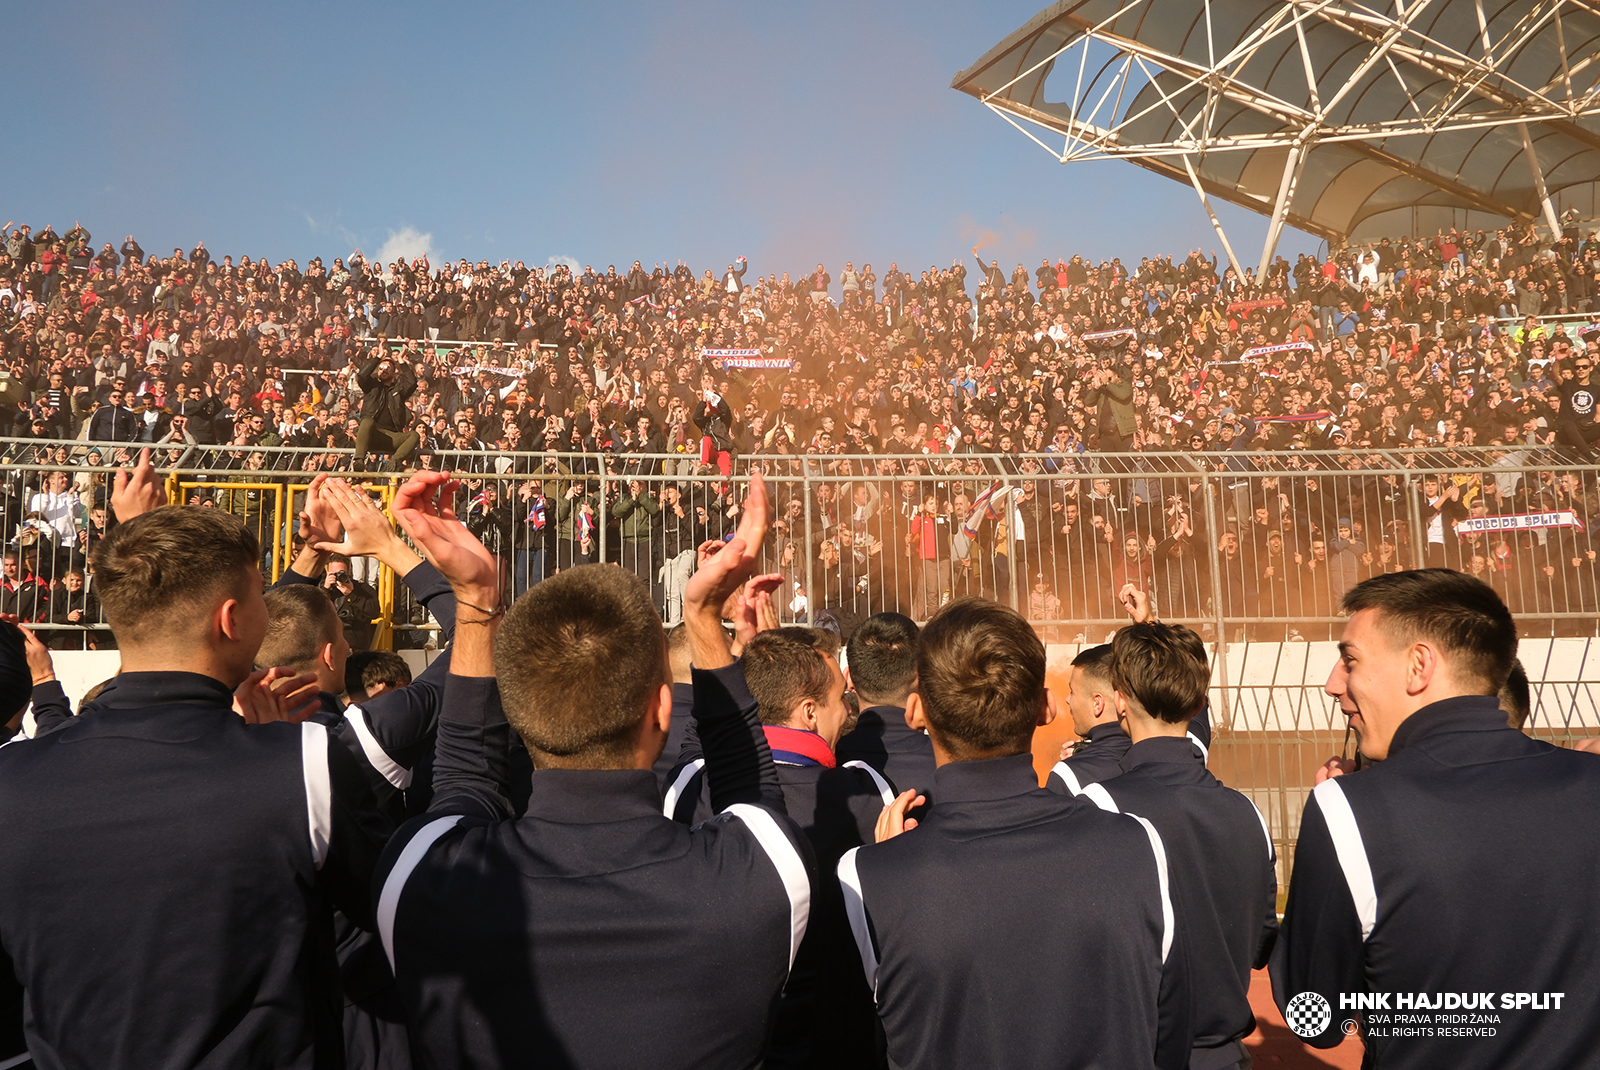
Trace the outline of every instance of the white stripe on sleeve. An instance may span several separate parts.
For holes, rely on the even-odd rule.
[[[1082,790],[1082,794],[1096,804],[1100,809],[1114,813],[1120,813],[1118,806],[1104,786],[1099,783],[1095,783]]]
[[[1199,751],[1204,762],[1209,762],[1209,751],[1207,747],[1198,737],[1193,731],[1186,733],[1186,737]]]
[[[412,783],[412,771],[401,766],[393,760],[376,739],[367,721],[365,712],[358,706],[352,705],[345,710],[345,715],[353,730],[369,763],[387,781],[396,788],[404,790]]]
[[[1082,794],[1084,789],[1075,773],[1065,761],[1060,761],[1053,767],[1052,775],[1060,778],[1073,796]]]
[[[1348,800],[1336,778],[1332,778],[1315,787],[1312,794],[1323,814],[1339,862],[1351,894],[1360,923],[1363,942],[1369,937],[1377,920],[1378,902],[1369,860],[1359,828]]]
[[[332,789],[328,755],[328,738],[325,725],[309,720],[302,723],[302,755],[310,840],[315,868],[320,870],[327,859],[332,829]]]
[[[891,805],[896,798],[896,794],[890,784],[877,770],[861,760],[853,760],[844,763],[844,767],[858,769],[864,771],[870,776],[878,790],[885,806]]]
[[[791,941],[789,964],[791,968],[808,925],[811,893],[810,884],[803,861],[794,846],[769,812],[762,807],[746,803],[737,803],[728,807],[724,813],[738,818],[750,831],[774,865],[783,884],[790,903]]]
[[[879,964],[867,920],[865,904],[856,862],[858,847],[850,850],[843,855],[838,863],[837,872],[843,894],[847,916],[862,963],[866,981],[876,994],[877,973]]]
[[[395,966],[394,929],[398,905],[405,883],[432,845],[461,820],[461,815],[449,815],[430,822],[418,830],[401,852],[383,885],[377,906],[376,918],[382,946],[392,970]]]
[[[1268,851],[1269,859],[1275,861],[1276,855],[1269,827],[1264,816],[1257,806],[1246,796],[1247,801],[1250,801],[1253,809],[1256,813],[1266,840]]]
[[[705,766],[705,758],[698,758],[683,767],[665,793],[663,812],[666,817],[675,819],[675,812],[682,795],[694,778]]]
[[[1163,918],[1162,958],[1163,964],[1167,961],[1174,935],[1175,925],[1175,917],[1170,895],[1170,887],[1167,855],[1161,837],[1151,822],[1135,814],[1129,814],[1144,827],[1150,841],[1156,862]]]

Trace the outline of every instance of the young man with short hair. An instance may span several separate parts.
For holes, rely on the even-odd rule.
[[[418,473],[398,494],[394,511],[412,539],[452,582],[462,614],[440,721],[431,811],[395,834],[379,867],[377,920],[422,1057],[428,1064],[749,1067],[762,1059],[777,998],[808,924],[811,880],[804,837],[784,811],[783,793],[752,701],[722,630],[721,607],[753,570],[767,526],[765,491],[754,475],[743,521],[732,541],[702,546],[703,560],[686,593],[697,724],[717,816],[690,830],[665,817],[653,768],[670,724],[672,693],[665,636],[643,581],[606,565],[566,569],[503,609],[496,562],[449,509],[456,484],[441,473]],[[504,795],[509,719],[528,746],[536,768],[526,815],[515,819]]]
[[[1181,936],[1176,930],[1161,837],[1146,820],[1102,811],[1086,798],[1041,790],[1030,757],[1034,728],[1056,717],[1060,702],[1045,686],[1045,649],[1030,625],[1013,609],[967,597],[941,609],[922,630],[907,717],[912,727],[927,730],[938,766],[934,784],[937,801],[918,822],[903,819],[916,792],[903,792],[879,820],[878,843],[847,852],[837,868],[867,982],[873,988],[891,1065],[929,1067],[1088,1065],[1184,1068],[1190,1053],[1188,981]]]
[[[790,627],[759,632],[746,646],[740,660],[782,783],[788,813],[806,832],[820,873],[831,873],[845,851],[873,841],[876,821],[895,796],[893,785],[864,761],[839,762],[833,750],[851,713],[844,699],[845,679],[836,661],[837,637],[820,629]],[[781,997],[767,1067],[876,1068],[875,1027],[871,993],[862,982],[859,961],[837,881],[821,881],[814,892],[809,927]]]
[[[121,651],[122,672],[62,730],[0,750],[0,803],[8,817],[0,836],[0,970],[17,975],[29,995],[28,1047],[41,1064],[109,1067],[260,1065],[307,1067],[342,1062],[341,1005],[330,905],[371,926],[371,869],[388,829],[371,805],[362,772],[319,722],[280,723],[309,714],[316,678],[297,676],[272,691],[286,671],[251,671],[268,622],[256,538],[225,511],[168,506],[133,515],[119,504],[121,475],[112,501],[122,522],[94,551],[96,585]],[[145,453],[135,477],[153,500],[161,494]]]
[[[1355,773],[1338,773],[1318,784],[1305,805],[1282,929],[1271,963],[1274,997],[1290,1023],[1313,1047],[1333,1047],[1359,1025],[1370,1065],[1384,1070],[1448,1066],[1464,1070],[1592,1066],[1600,1046],[1600,934],[1590,914],[1600,853],[1592,817],[1600,808],[1600,766],[1591,755],[1557,748],[1509,727],[1498,697],[1517,660],[1517,630],[1512,616],[1492,587],[1452,570],[1428,569],[1374,576],[1347,592],[1340,655],[1325,685],[1360,736],[1360,754],[1377,765]],[[1403,1029],[1399,1014],[1427,1017],[1408,1023],[1426,1028]],[[1448,1006],[1465,1024],[1432,1015]]]
[[[847,686],[855,692],[861,710],[854,728],[842,737],[835,749],[840,762],[863,761],[894,784],[914,788],[931,799],[935,762],[927,735],[906,725],[905,705],[915,679],[919,628],[910,618],[898,613],[880,613],[868,618],[852,634],[847,645]]]
[[[1248,994],[1252,969],[1264,967],[1277,933],[1275,852],[1263,818],[1249,798],[1222,785],[1205,767],[1205,759],[1187,736],[1191,716],[1206,705],[1210,673],[1205,648],[1198,635],[1186,627],[1144,621],[1120,628],[1110,646],[1109,668],[1115,713],[1130,744],[1120,759],[1117,775],[1087,786],[1083,794],[1105,810],[1138,815],[1151,821],[1167,847],[1177,919],[1185,941],[1190,977],[1192,1049],[1188,1070],[1217,1070],[1250,1065],[1240,1041],[1256,1029]]]

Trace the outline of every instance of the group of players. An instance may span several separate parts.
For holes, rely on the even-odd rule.
[[[31,702],[32,737],[0,749],[0,1010],[0,1067],[570,1067],[1248,1067],[1250,970],[1270,963],[1275,995],[1296,1031],[1324,1048],[1362,1030],[1371,1066],[1566,1067],[1600,1064],[1600,937],[1588,917],[1600,874],[1600,763],[1510,729],[1496,697],[1515,664],[1516,627],[1490,587],[1447,569],[1378,575],[1349,591],[1340,659],[1328,682],[1373,766],[1322,780],[1307,803],[1281,926],[1272,836],[1252,802],[1208,773],[1207,652],[1191,630],[1161,623],[1139,591],[1127,591],[1134,622],[1075,660],[1066,694],[1047,685],[1044,645],[1013,609],[973,598],[946,604],[921,628],[892,613],[869,619],[851,635],[842,670],[836,636],[778,625],[770,596],[780,577],[753,574],[770,518],[759,473],[732,538],[702,545],[679,627],[668,637],[642,581],[609,565],[568,568],[506,607],[494,558],[454,515],[449,475],[419,472],[397,492],[392,511],[420,558],[357,487],[319,479],[301,521],[308,554],[266,591],[253,535],[221,511],[169,506],[146,463],[116,479],[116,526],[95,551],[103,605],[120,644],[122,671],[70,715],[42,646],[19,634],[0,669],[9,715]],[[349,646],[314,573],[327,553],[376,555],[440,620],[450,647],[410,684],[343,702]],[[1393,1031],[1373,1010],[1449,995],[1494,996],[1484,1024]],[[1035,728],[1065,714],[1088,742],[1040,786],[1030,756]]]

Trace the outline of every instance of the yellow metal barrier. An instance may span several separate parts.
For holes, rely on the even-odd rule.
[[[214,506],[232,512],[252,527],[265,553],[270,554],[270,563],[263,561],[264,571],[274,584],[292,564],[299,516],[309,482],[292,483],[184,478],[174,471],[165,478],[169,504],[197,505],[202,500],[210,500]],[[391,650],[393,646],[393,617],[397,580],[390,568],[381,565],[374,585],[378,596],[379,614],[371,623],[376,625],[371,650]],[[392,525],[392,503],[396,484],[392,480],[384,485],[368,485],[363,488],[381,503]],[[252,503],[250,492],[256,492],[258,496]]]

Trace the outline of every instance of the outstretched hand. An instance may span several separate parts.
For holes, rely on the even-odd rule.
[[[283,721],[300,724],[315,713],[320,705],[316,673],[295,674],[292,669],[279,667],[254,671],[234,692],[233,708],[248,724],[255,725]]]
[[[342,538],[337,541],[317,542],[314,547],[318,550],[350,556],[371,556],[394,565],[390,560],[403,543],[393,529],[381,506],[362,490],[341,479],[331,479],[322,486],[320,496],[323,503],[335,516],[338,528],[342,529]],[[416,558],[407,551],[414,565]],[[407,570],[396,568],[402,574]]]
[[[709,541],[698,547],[699,567],[685,588],[685,620],[690,629],[692,662],[701,669],[717,668],[732,662],[721,623],[723,606],[752,574],[766,536],[769,523],[768,499],[762,475],[756,471],[751,476],[740,524],[733,538],[727,542]]]
[[[451,584],[460,603],[491,610],[498,605],[500,594],[498,570],[494,559],[482,542],[456,517],[452,501],[460,483],[446,472],[423,471],[417,473],[398,489],[394,499],[393,514],[419,550]]]
[[[731,600],[732,610],[729,616],[733,622],[735,635],[732,652],[735,657],[741,656],[744,649],[758,633],[778,627],[777,615],[771,600],[772,593],[783,583],[783,576],[774,573],[753,577],[745,583]]]
[[[927,800],[914,789],[908,789],[898,795],[892,803],[882,809],[875,826],[875,842],[880,843],[916,828],[918,824],[917,819],[905,817],[908,810],[925,805]]]
[[[162,487],[151,461],[151,450],[147,447],[140,451],[138,461],[132,470],[119,469],[114,477],[110,501],[113,514],[119,522],[125,523],[142,514],[168,504],[165,491]]]
[[[1149,594],[1131,583],[1126,583],[1119,592],[1119,601],[1134,623],[1150,623],[1155,621],[1156,617],[1150,602]]]
[[[325,551],[329,544],[336,544],[342,535],[342,526],[338,515],[327,500],[323,491],[330,478],[325,474],[319,474],[313,478],[305,493],[304,507],[298,515],[299,535],[305,544],[318,551]]]

